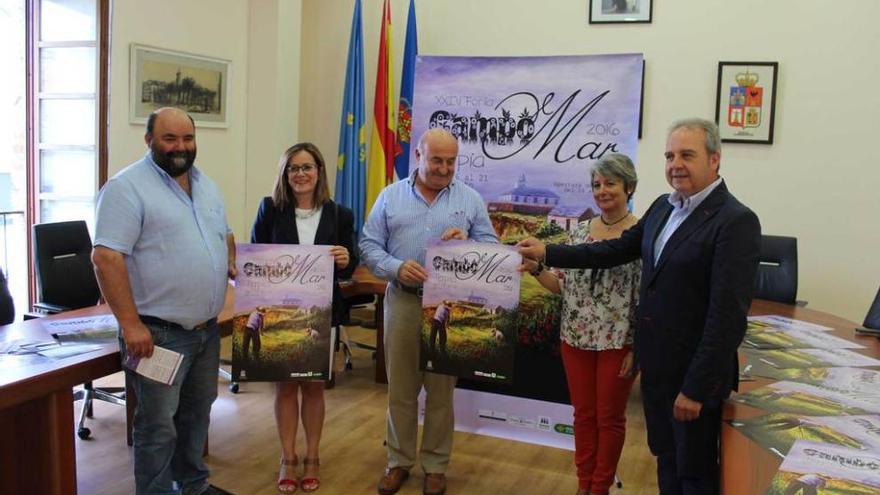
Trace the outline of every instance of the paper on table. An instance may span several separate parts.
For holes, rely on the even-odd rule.
[[[180,367],[183,358],[182,354],[158,346],[154,346],[153,355],[149,358],[127,355],[124,365],[128,368],[146,377],[167,385],[172,384]]]
[[[53,344],[47,344],[36,349],[36,353],[52,359],[62,359],[99,350],[103,347],[100,345],[74,344],[69,345]]]
[[[115,330],[118,326],[116,318],[112,315],[99,315],[74,318],[67,318],[42,321],[43,325],[52,333],[61,335],[71,333],[109,329]]]
[[[118,325],[116,318],[112,315],[100,315],[75,318],[68,318],[42,321],[43,326],[56,338],[63,342],[116,340]]]
[[[795,329],[811,331],[828,331],[833,330],[831,327],[785,317],[780,315],[761,315],[759,316],[752,316],[748,317],[749,325],[754,329],[761,327],[769,327],[779,329]]]

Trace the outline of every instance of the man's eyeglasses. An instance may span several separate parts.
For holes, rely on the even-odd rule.
[[[294,165],[289,165],[285,168],[287,173],[295,175],[301,172],[305,174],[309,174],[317,169],[317,166],[313,164],[305,164],[300,166]]]

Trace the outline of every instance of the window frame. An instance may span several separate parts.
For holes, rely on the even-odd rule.
[[[33,225],[40,222],[40,176],[40,151],[46,149],[62,149],[66,150],[85,149],[96,152],[96,191],[100,190],[107,179],[109,107],[109,75],[111,0],[95,0],[96,40],[92,42],[40,41],[40,0],[26,0],[25,58],[26,74],[25,90],[26,104],[26,184],[27,198],[25,212],[27,225]],[[50,93],[42,94],[40,90],[40,48],[77,47],[82,46],[95,47],[97,65],[95,94],[66,94],[62,96]],[[39,139],[40,125],[40,101],[47,99],[71,99],[85,97],[94,98],[96,111],[95,145],[40,145]],[[36,300],[37,291],[34,267],[32,229],[28,228],[26,232],[28,275],[28,303],[30,308]]]

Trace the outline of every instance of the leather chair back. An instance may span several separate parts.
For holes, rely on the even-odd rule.
[[[865,318],[863,325],[864,327],[876,330],[880,330],[880,289],[878,292]]]
[[[52,312],[81,308],[97,304],[101,296],[91,260],[92,243],[85,221],[73,221],[37,224],[33,226],[34,259],[39,301],[35,307]]]
[[[756,277],[755,298],[762,299],[794,305],[796,303],[798,280],[797,239],[793,237],[763,235],[761,244],[760,263]]]

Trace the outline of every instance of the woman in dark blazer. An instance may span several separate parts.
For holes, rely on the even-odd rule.
[[[272,196],[262,199],[251,233],[251,243],[331,245],[336,265],[333,299],[333,325],[338,325],[344,309],[338,278],[350,278],[357,264],[353,248],[353,214],[350,209],[336,204],[330,198],[324,159],[316,146],[310,143],[300,143],[288,148],[281,157]],[[282,492],[295,492],[299,486],[306,492],[317,490],[320,485],[318,452],[325,411],[324,394],[324,381],[302,381],[276,383],[275,413],[282,449],[281,465],[277,489]],[[297,430],[300,416],[305,433],[307,447],[302,480],[296,478],[297,457],[295,451]],[[302,390],[301,407],[298,401],[298,393]]]

